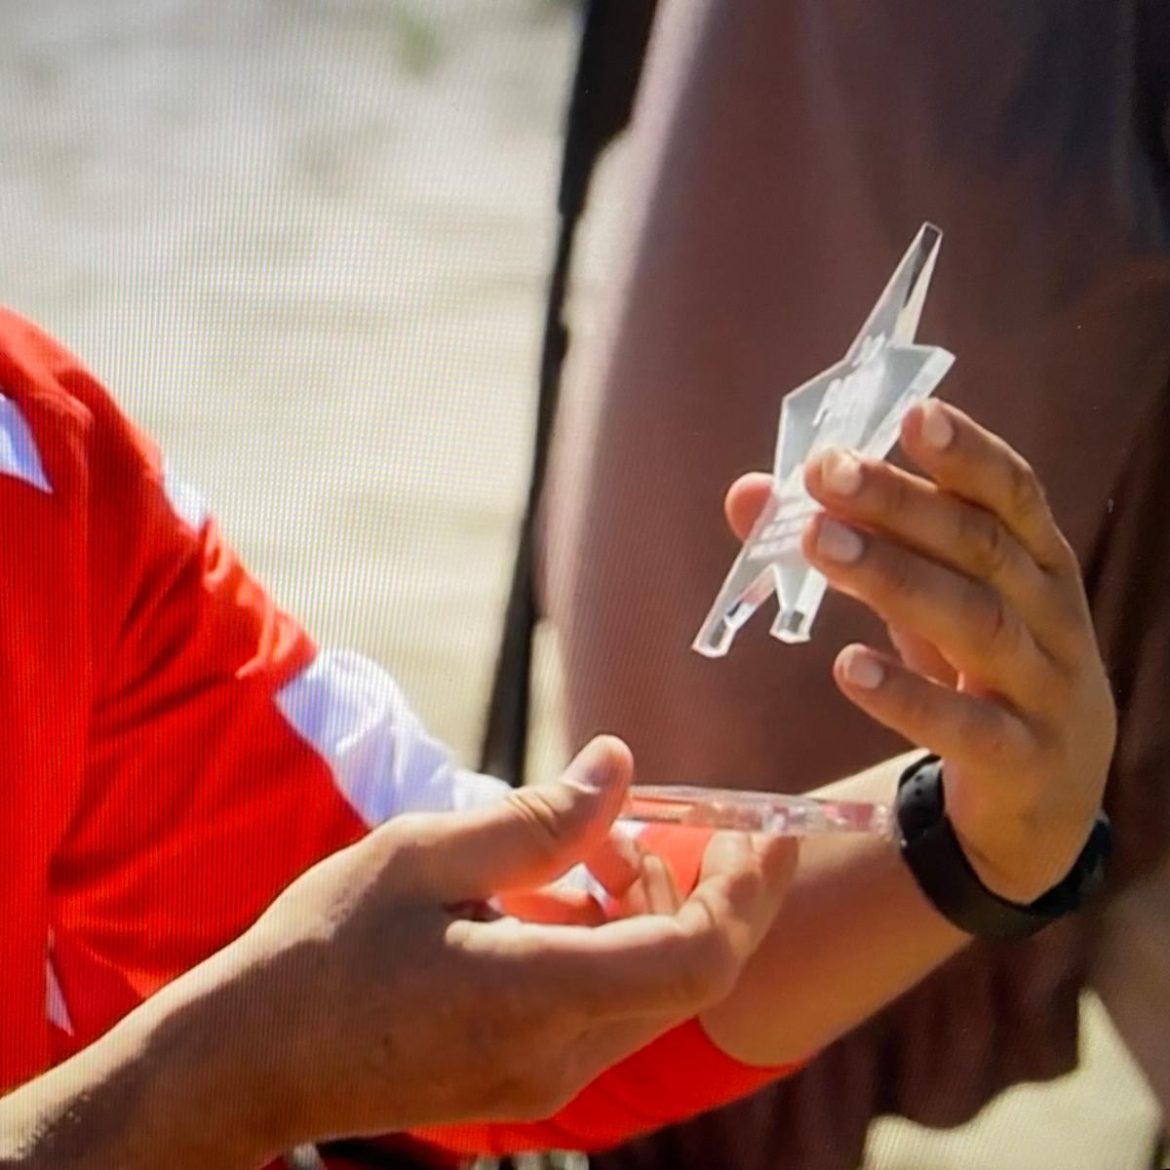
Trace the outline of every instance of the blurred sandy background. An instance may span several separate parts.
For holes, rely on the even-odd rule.
[[[432,729],[471,764],[476,751],[528,468],[545,272],[552,241],[562,119],[577,40],[573,5],[545,0],[3,0],[0,46],[0,300],[39,321],[73,347],[157,441],[180,474],[199,486],[244,559],[321,642],[351,646],[390,666]],[[1023,1088],[995,1105],[979,1124],[940,1138],[886,1122],[875,1128],[872,1159],[882,1170],[1145,1170],[1156,1113],[1149,1095],[1092,1002],[1087,1004],[1086,1070],[1050,1089]],[[605,163],[587,225],[573,302],[578,333],[585,331],[623,206],[621,148]],[[562,761],[554,647],[540,640],[535,774],[551,771]]]

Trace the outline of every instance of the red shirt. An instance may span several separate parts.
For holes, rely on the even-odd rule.
[[[239,935],[294,876],[390,816],[409,810],[453,809],[494,797],[494,782],[459,769],[423,728],[387,672],[357,655],[318,649],[294,620],[275,606],[226,545],[194,492],[168,474],[158,453],[73,357],[29,323],[0,310],[0,825],[0,920],[5,955],[0,975],[0,1090],[29,1078],[97,1038],[145,997]],[[722,1054],[692,1021],[603,1075],[555,1118],[540,1124],[463,1126],[415,1135],[435,1150],[470,1153],[553,1147],[596,1148],[718,1105],[784,1072],[743,1067]],[[700,838],[658,833],[656,847],[671,858],[684,889],[694,883]]]

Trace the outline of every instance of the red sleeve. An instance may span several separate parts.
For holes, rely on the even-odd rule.
[[[386,671],[356,654],[318,649],[294,620],[275,605],[223,539],[196,492],[182,482],[77,360],[30,324],[0,313],[0,348],[32,424],[52,491],[39,490],[35,466],[20,479],[2,475],[6,449],[0,443],[0,490],[19,498],[21,527],[10,539],[28,572],[0,574],[0,591],[18,592],[25,617],[12,629],[0,622],[0,668],[12,660],[0,681],[26,705],[15,757],[7,748],[15,795],[0,790],[6,823],[23,823],[52,797],[54,814],[31,832],[19,882],[0,884],[0,899],[15,891],[13,912],[30,923],[14,959],[7,911],[0,989],[22,980],[18,1028],[28,1030],[33,1072],[44,1064],[47,1030],[58,1060],[90,1042],[144,998],[242,933],[285,886],[311,865],[402,811],[452,808],[483,799],[482,785],[457,771],[442,746],[431,739]],[[70,442],[77,444],[84,490],[70,486]],[[13,1035],[0,998],[0,1036]]]
[[[53,851],[64,832],[81,782],[92,671],[86,562],[89,545],[87,447],[90,421],[84,410],[53,391],[52,380],[42,369],[35,343],[20,320],[0,310],[0,743],[0,939],[0,1092],[43,1069],[50,1052],[46,1018],[46,958],[50,930],[49,881]]]
[[[745,1065],[729,1057],[709,1039],[696,1019],[677,1027],[598,1077],[555,1116],[540,1123],[497,1123],[430,1129],[417,1134],[440,1148],[463,1154],[500,1154],[533,1150],[565,1149],[591,1151],[614,1146],[637,1135],[690,1118],[744,1096],[798,1069],[797,1063],[768,1068]],[[705,830],[649,825],[639,838],[644,846],[667,860],[680,890],[693,890],[698,877],[702,854],[711,833]]]
[[[0,310],[0,589],[0,824],[22,826],[0,849],[0,910],[5,948],[0,981],[0,1086],[27,1076],[93,1040],[148,994],[241,934],[286,884],[320,858],[353,841],[396,808],[376,777],[437,773],[441,756],[413,737],[414,774],[392,750],[413,726],[386,674],[353,658],[323,655],[248,574],[200,504],[76,359],[32,324]],[[365,770],[328,756],[330,745],[353,741]]]

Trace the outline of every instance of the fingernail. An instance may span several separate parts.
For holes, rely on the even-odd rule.
[[[570,766],[562,775],[563,781],[585,792],[594,793],[600,792],[605,785],[608,770],[599,760],[580,759],[574,760]]]
[[[565,781],[589,793],[598,793],[611,787],[621,762],[620,753],[628,753],[626,746],[610,736],[600,736],[590,742],[571,762],[562,777]]]
[[[573,786],[589,794],[596,794],[602,792],[608,785],[612,770],[603,765],[594,764],[580,767],[571,770],[564,775],[564,779]]]
[[[817,539],[817,549],[827,559],[843,564],[849,564],[855,562],[862,556],[863,544],[861,537],[850,528],[834,520],[825,518],[821,523]]]
[[[885,676],[885,669],[879,661],[862,650],[856,649],[847,653],[843,665],[845,678],[849,683],[862,689],[872,690],[880,686]]]
[[[822,468],[823,482],[833,493],[844,496],[850,496],[857,493],[862,484],[862,470],[858,459],[849,452],[839,449],[831,449],[823,455]]]
[[[954,428],[944,409],[937,402],[930,402],[924,406],[921,432],[924,443],[937,450],[944,450],[954,438]]]

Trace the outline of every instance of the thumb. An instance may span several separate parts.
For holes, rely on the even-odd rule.
[[[748,473],[735,481],[727,492],[724,503],[725,517],[733,533],[741,542],[745,541],[770,499],[773,489],[773,477],[763,473]]]
[[[633,771],[633,760],[623,741],[606,735],[590,742],[557,780],[518,789],[499,802],[469,813],[442,818],[443,828],[432,840],[443,852],[435,858],[432,884],[435,893],[445,901],[482,900],[509,890],[534,887],[554,880],[591,854],[605,838],[623,806]]]

